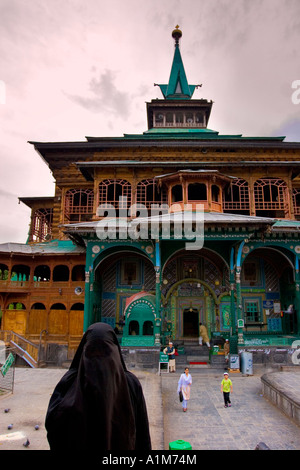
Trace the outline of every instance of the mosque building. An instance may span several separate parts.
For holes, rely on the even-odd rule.
[[[116,330],[122,347],[160,348],[170,338],[179,343],[199,338],[199,322],[206,326],[210,338],[229,338],[232,345],[239,347],[247,345],[271,346],[288,345],[300,334],[300,284],[299,267],[300,245],[300,142],[286,142],[284,137],[245,137],[241,135],[223,135],[208,126],[214,101],[193,97],[201,92],[201,84],[189,85],[180,51],[181,32],[178,26],[173,30],[174,54],[168,84],[158,84],[162,97],[146,104],[148,129],[141,134],[125,134],[121,137],[89,137],[79,142],[29,142],[50,168],[55,180],[55,193],[53,197],[19,197],[20,201],[32,209],[27,243],[6,243],[0,245],[0,304],[2,313],[1,336],[9,332],[22,350],[26,341],[34,349],[43,343],[49,363],[58,361],[59,353],[72,358],[84,331],[95,321],[107,322]]]

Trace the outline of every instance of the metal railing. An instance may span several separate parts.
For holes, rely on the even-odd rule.
[[[15,349],[16,354],[21,357],[32,367],[38,367],[39,363],[39,345],[35,344],[18,334],[12,331],[4,330],[0,330],[0,339],[11,347]]]

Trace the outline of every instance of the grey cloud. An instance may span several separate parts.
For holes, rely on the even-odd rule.
[[[90,111],[98,113],[108,111],[108,112],[122,116],[123,118],[127,118],[130,110],[130,97],[128,93],[119,90],[115,84],[115,73],[111,70],[106,70],[98,77],[94,77],[90,80],[89,87],[92,96],[71,95],[65,92],[65,94],[69,99]]]
[[[0,198],[5,197],[13,198],[17,198],[17,194],[13,193],[9,191],[7,191],[4,189],[0,189]]]
[[[300,140],[300,118],[296,118],[287,121],[282,124],[279,128],[272,132],[273,137],[274,136],[284,136],[286,137],[285,141],[295,142],[299,142]],[[300,106],[300,104],[296,106]]]

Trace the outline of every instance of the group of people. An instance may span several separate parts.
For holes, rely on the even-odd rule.
[[[187,405],[190,398],[192,381],[192,377],[189,372],[189,368],[186,366],[184,373],[180,377],[178,382],[177,393],[182,395],[180,399],[182,403],[183,412],[187,412]],[[232,382],[229,376],[228,372],[224,372],[224,377],[221,382],[221,393],[223,393],[224,404],[224,408],[231,407],[231,403],[230,394],[233,390]]]
[[[188,367],[186,367],[184,373],[180,377],[178,384],[177,393],[181,395],[181,400],[182,404],[183,412],[187,412],[187,404],[190,397],[192,381],[192,378]],[[224,401],[224,405],[226,408],[231,406],[230,396],[230,392],[232,392],[232,382],[229,378],[228,372],[224,372],[224,377],[221,383],[221,391],[223,394]],[[169,358],[169,372],[174,374],[176,370],[175,359],[175,348],[172,342],[170,340],[168,346],[163,350],[164,354],[167,354]],[[201,322],[200,324],[200,329],[199,344],[202,345],[204,341],[209,348],[210,346],[209,340],[206,328]],[[224,350],[225,360],[228,364],[229,356],[229,352],[230,348],[228,339],[226,339],[224,345]]]
[[[163,350],[164,354],[167,354],[169,359],[169,372],[173,374],[176,370],[175,359],[175,353],[176,355],[174,344],[170,341],[169,340],[169,345]],[[208,348],[210,348],[210,344],[208,335],[206,327],[200,322],[199,325],[199,345],[203,346],[204,341]]]
[[[168,355],[169,363],[169,372],[173,374],[176,370],[176,366],[175,359],[176,351],[172,341],[169,341],[169,342],[168,346],[164,348],[163,353],[167,355]],[[200,332],[199,341],[199,345],[203,346],[203,340],[209,349],[210,348],[210,344],[208,335],[206,327],[201,323],[200,324],[199,334]],[[230,350],[229,341],[230,340],[226,339],[224,345],[224,350],[225,362],[228,363],[229,361],[229,354]]]
[[[132,450],[147,451],[151,450],[151,442],[147,410],[142,387],[136,376],[127,370],[116,335],[112,327],[104,323],[95,323],[87,329],[83,336],[70,367],[56,386],[50,399],[45,421],[48,442],[51,450],[64,451],[121,450]],[[182,392],[182,408],[186,413],[191,391],[192,379],[188,366],[178,380],[178,393]],[[224,396],[225,407],[231,406],[230,397],[232,390],[232,384],[226,372],[220,388]],[[175,373],[175,350],[171,342],[166,350],[169,355],[171,371]]]

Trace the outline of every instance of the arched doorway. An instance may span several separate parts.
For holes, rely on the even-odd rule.
[[[179,251],[168,259],[163,270],[161,290],[162,294],[164,312],[163,310],[164,326],[172,325],[172,339],[179,339],[187,337],[191,338],[195,338],[199,337],[199,323],[201,322],[206,325],[209,334],[214,331],[219,331],[220,327],[218,316],[218,299],[220,295],[229,290],[229,271],[225,261],[219,254],[208,248],[204,248],[199,252],[188,253],[185,251]]]
[[[195,338],[199,336],[199,322],[204,323],[210,331],[215,319],[215,315],[216,297],[214,293],[207,283],[198,279],[187,279],[176,282],[170,290],[166,299],[165,306],[165,315],[172,324],[172,338],[194,337]]]
[[[154,267],[150,260],[136,250],[124,250],[118,249],[118,251],[107,250],[107,256],[97,264],[94,274],[93,303],[94,312],[93,317],[93,321],[101,321],[110,324],[113,328],[117,327],[122,329],[121,323],[124,319],[124,311],[126,304],[128,298],[145,290],[151,294],[155,293],[155,272]],[[141,324],[139,334],[141,334],[142,328]]]
[[[128,298],[126,307],[124,312],[125,320],[125,324],[123,330],[122,345],[133,346],[152,346],[155,342],[154,332],[155,314],[155,296],[146,292],[142,292]]]
[[[189,309],[184,309],[183,314],[183,336],[186,337],[191,337],[198,336],[199,324],[199,313],[198,309],[194,308],[187,308]]]
[[[297,292],[295,278],[295,270],[290,252],[284,247],[279,245],[267,246],[262,246],[258,245],[251,251],[245,247],[244,252],[241,274],[241,286],[242,292],[241,297],[242,313],[245,326],[244,334],[266,334],[282,334],[287,335],[294,334],[298,331],[297,312]],[[261,325],[259,332],[258,325]]]

